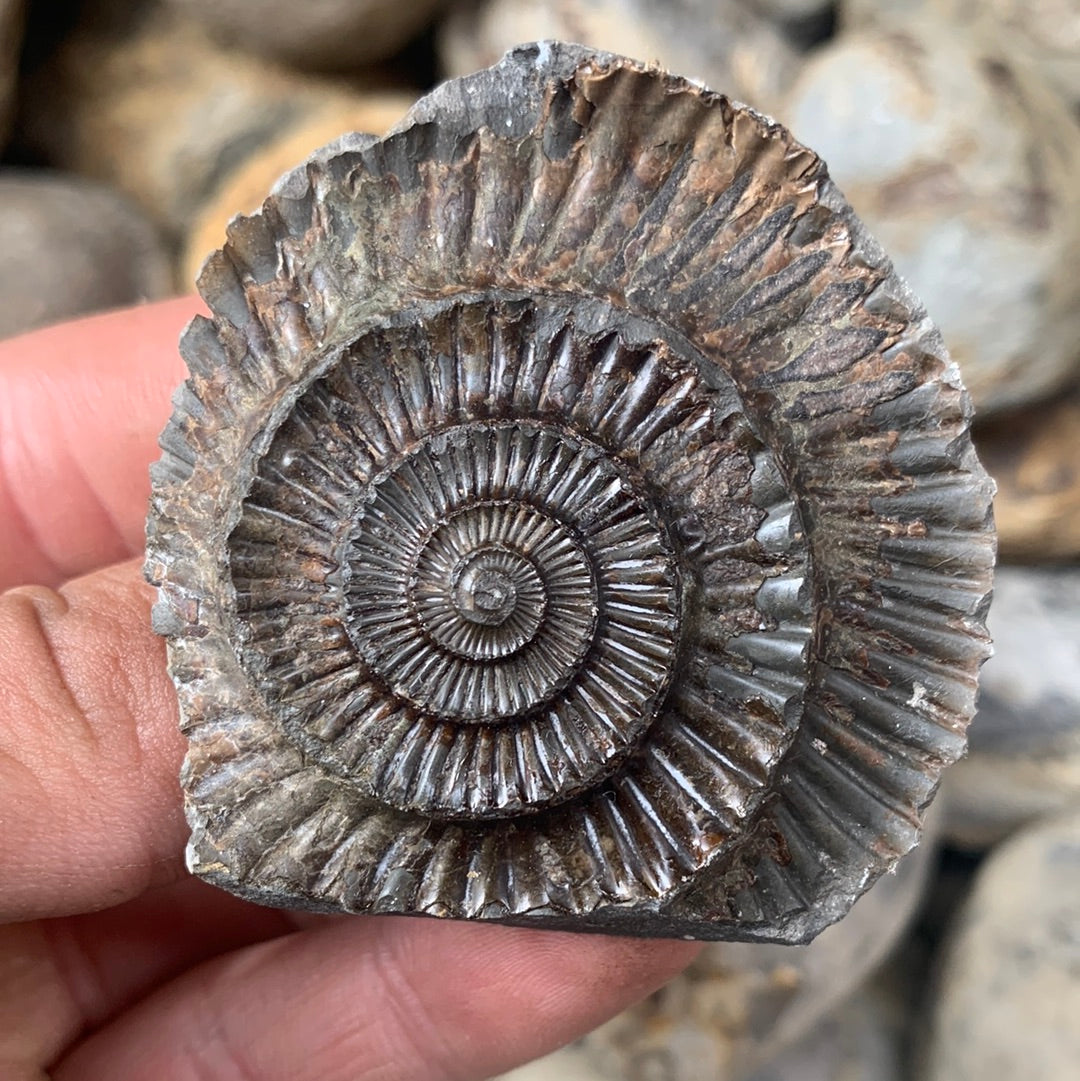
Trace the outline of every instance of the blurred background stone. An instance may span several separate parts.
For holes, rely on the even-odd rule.
[[[974,891],[962,911],[946,946],[929,1046],[918,1081],[1076,1081],[1080,1060],[1080,810],[1067,816],[1039,823],[997,848],[979,870]]]
[[[839,25],[842,31],[871,27],[877,28],[884,24],[897,24],[928,12],[942,14],[947,17],[951,12],[947,10],[943,11],[942,4],[952,6],[955,0],[839,0]]]
[[[708,944],[686,972],[656,994],[602,1027],[582,1041],[589,1059],[607,1081],[704,1081],[732,1081],[746,1077],[803,1037],[877,969],[901,937],[922,897],[934,862],[934,842],[929,834],[919,848],[901,862],[898,872],[879,881],[840,923],[831,926],[809,945],[792,947],[733,943]]]
[[[220,47],[197,26],[153,5],[137,8],[127,25],[86,26],[70,35],[32,78],[22,119],[23,141],[51,163],[112,184],[132,197],[175,238],[185,235],[194,216],[217,195],[219,187],[252,155],[306,126],[325,131],[324,119],[333,115],[335,123],[347,123],[350,113],[364,115],[366,87],[306,76]]]
[[[874,985],[864,993],[850,999],[815,1025],[812,1031],[764,1067],[747,1077],[745,1081],[902,1081],[901,1024],[894,1010],[894,1003]],[[610,1081],[581,1046],[570,1046],[502,1076],[501,1081]],[[639,1072],[626,1077],[626,1081],[653,1081],[650,1065],[640,1064]],[[701,1073],[698,1081],[715,1081],[724,1075]]]
[[[975,25],[996,35],[1011,58],[1033,66],[1071,106],[1080,106],[1080,0],[841,0],[841,22],[844,27],[874,27],[880,29],[903,24],[905,20],[926,15],[944,20],[957,27],[969,28]]]
[[[5,144],[11,125],[14,111],[16,87],[24,19],[24,0],[0,0],[0,149]]]
[[[711,87],[766,111],[778,102],[781,90],[793,79],[798,67],[798,53],[777,22],[745,0],[667,0],[663,5],[646,0],[505,0],[490,0],[478,6],[460,5],[441,28],[438,41],[442,71],[449,76],[464,74],[493,63],[515,43],[555,37],[658,63],[680,74],[703,81]]]
[[[969,732],[970,754],[947,773],[943,782],[945,833],[950,842],[966,848],[986,849],[1029,821],[1074,806],[1080,811],[1080,566],[1041,569],[1000,566],[997,571],[989,623],[995,651],[981,674],[978,712]]]
[[[1013,67],[996,41],[938,21],[911,21],[882,33],[865,31],[838,36],[808,59],[778,117],[824,157],[834,178],[886,249],[941,328],[979,410],[988,414],[1044,397],[1075,376],[1080,366],[1080,189],[1080,126],[1054,94],[1030,72]]]
[[[445,0],[168,0],[172,7],[203,22],[224,44],[308,69],[345,70],[388,57],[428,25]]]
[[[1064,806],[1080,806],[1080,740],[1075,740],[1057,755],[1050,753],[1015,755],[1004,752],[975,751],[951,773],[942,797],[947,810],[949,842],[962,848],[980,851],[987,850],[1025,824],[1060,811]]]
[[[984,20],[1002,32],[1011,54],[1023,60],[1043,74],[1064,99],[1075,107],[1080,105],[1080,0],[953,0],[963,4],[970,17]]]
[[[586,1051],[578,1045],[570,1045],[500,1076],[492,1081],[607,1081],[589,1057]]]
[[[753,5],[770,17],[787,21],[818,17],[827,12],[832,6],[831,0],[752,0]]]
[[[41,170],[0,168],[0,338],[81,314],[168,295],[173,290],[169,257],[154,228],[135,207],[109,189],[88,181]]]
[[[751,1077],[747,1081],[903,1081],[902,1025],[893,1000],[873,983],[864,992],[853,996],[823,1020],[805,1037]]]
[[[1080,387],[1050,401],[1038,404],[976,427],[974,437],[980,458],[998,485],[994,505],[999,541],[999,557],[1004,561],[1037,562],[1080,558]]]

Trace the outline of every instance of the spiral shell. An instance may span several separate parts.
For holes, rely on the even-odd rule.
[[[199,280],[214,319],[194,319],[180,346],[190,368],[155,466],[146,573],[161,589],[155,624],[166,635],[190,750],[183,770],[194,872],[255,901],[325,910],[400,912],[629,933],[794,941],[811,938],[913,845],[942,767],[962,754],[978,668],[988,649],[983,622],[992,564],[991,489],[968,440],[969,403],[937,333],[832,185],[821,162],[776,124],[701,87],[619,57],[545,43],[516,50],[493,69],[437,88],[384,140],[350,135],[283,179],[258,215],[236,220]]]

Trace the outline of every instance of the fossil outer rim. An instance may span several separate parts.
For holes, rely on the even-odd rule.
[[[388,139],[348,138],[281,181],[261,214],[234,222],[225,251],[210,259],[199,282],[215,319],[193,321],[181,344],[193,376],[179,391],[154,473],[146,574],[161,589],[154,625],[170,639],[170,664],[191,746],[184,771],[193,870],[235,892],[264,902],[326,910],[417,912],[629,933],[802,942],[844,913],[862,891],[917,841],[920,817],[943,768],[962,753],[978,667],[988,651],[984,622],[993,558],[989,481],[977,463],[967,433],[971,407],[934,327],[826,176],[822,164],[775,123],[704,89],[619,58],[546,43],[517,50],[488,72],[446,84],[421,101]],[[816,613],[809,680],[799,729],[742,835],[719,845],[706,827],[698,838],[635,836],[637,877],[615,881],[587,848],[516,849],[506,835],[447,829],[428,848],[406,821],[344,797],[339,777],[313,763],[260,711],[231,644],[225,551],[254,465],[304,389],[365,332],[391,323],[385,312],[420,312],[487,292],[513,303],[529,295],[581,299],[580,323],[613,318],[632,341],[667,340],[681,358],[703,357],[702,379],[733,382],[807,523]],[[679,870],[688,842],[716,848],[694,871]],[[755,604],[784,607],[784,590],[761,587]],[[621,124],[622,101],[634,99],[638,127]],[[510,888],[502,876],[508,865],[521,875]],[[371,879],[374,857],[388,873]],[[285,793],[289,814],[271,805]],[[586,155],[595,169],[574,171]]]

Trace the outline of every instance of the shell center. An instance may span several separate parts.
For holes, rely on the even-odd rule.
[[[543,520],[529,509],[483,504],[464,510],[436,529],[420,554],[408,590],[408,604],[432,642],[458,657],[478,661],[490,661],[511,656],[534,640],[549,611],[548,585],[533,559],[506,541],[492,540],[476,544],[477,532],[507,533],[514,520],[533,520],[532,529],[558,530],[554,523]],[[569,570],[573,588],[594,592],[584,552],[575,552]],[[566,555],[569,538],[563,537],[562,552]]]
[[[462,617],[471,622],[492,626],[502,625],[516,609],[518,597],[516,588],[510,575],[497,567],[489,566],[486,552],[479,552],[463,561],[464,566],[459,575],[454,591],[455,607]]]

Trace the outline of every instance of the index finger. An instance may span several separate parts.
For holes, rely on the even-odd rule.
[[[176,344],[181,330],[190,317],[203,310],[197,298],[187,297],[60,324],[0,343],[0,589],[31,583],[49,586],[142,552],[149,486],[148,467],[158,457],[157,438],[171,413],[171,392],[187,375]]]

